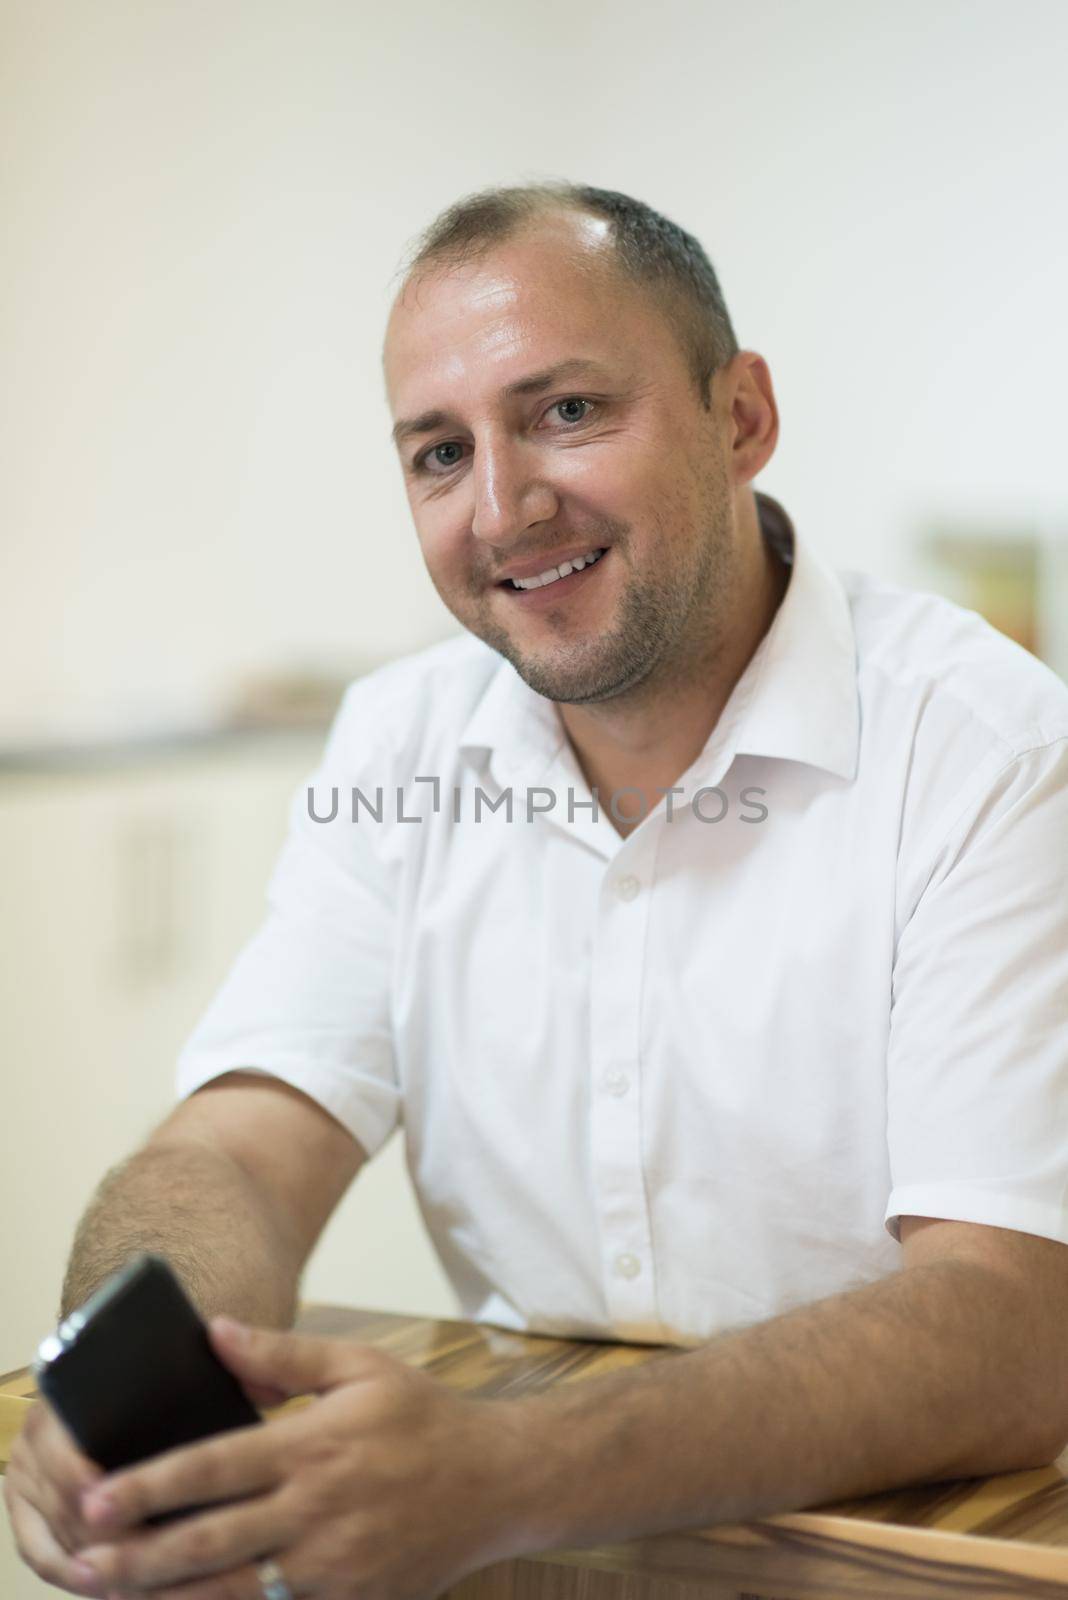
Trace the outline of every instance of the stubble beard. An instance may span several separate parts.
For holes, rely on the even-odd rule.
[[[654,696],[714,665],[722,650],[730,605],[738,586],[729,503],[721,478],[704,491],[702,536],[690,550],[674,548],[667,538],[654,539],[652,547],[662,552],[644,574],[628,569],[629,525],[613,523],[609,560],[623,565],[622,592],[617,623],[608,631],[593,637],[563,637],[535,652],[523,650],[494,614],[490,599],[484,589],[471,616],[458,619],[510,663],[532,690],[551,701],[576,705],[596,703],[628,694],[635,700]],[[540,620],[552,625],[552,612],[544,612]]]

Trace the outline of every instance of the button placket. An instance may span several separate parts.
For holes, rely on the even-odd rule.
[[[639,1053],[644,954],[655,838],[651,829],[641,841],[636,835],[623,846],[624,866],[617,859],[607,866],[598,908],[591,961],[591,1157],[595,1206],[600,1220],[603,1288],[610,1320],[621,1336],[658,1338],[659,1323],[656,1316],[650,1219],[647,1210],[641,1148]]]

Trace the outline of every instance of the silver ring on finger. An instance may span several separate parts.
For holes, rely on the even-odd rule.
[[[256,1568],[256,1574],[263,1591],[264,1600],[296,1600],[278,1564],[273,1560],[266,1560],[259,1563]]]

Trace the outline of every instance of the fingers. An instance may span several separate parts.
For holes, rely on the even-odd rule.
[[[117,1531],[143,1522],[148,1516],[185,1507],[233,1499],[274,1489],[283,1479],[284,1468],[279,1447],[279,1423],[253,1424],[170,1450],[111,1474],[103,1486],[113,1509],[109,1515],[92,1518],[92,1544],[107,1540]],[[93,1496],[84,1509],[92,1517]]]
[[[115,1543],[87,1550],[86,1557],[100,1572],[103,1589],[138,1592],[182,1584],[181,1594],[192,1580],[224,1572],[232,1575],[233,1569],[289,1547],[299,1535],[298,1519],[281,1494],[271,1494],[231,1507],[210,1510],[146,1534],[135,1533]],[[225,1592],[235,1594],[245,1592],[235,1587]]]
[[[294,1331],[255,1327],[217,1316],[208,1324],[213,1346],[230,1370],[245,1384],[268,1385],[290,1396],[325,1392],[343,1382],[372,1376],[381,1369],[382,1351],[338,1338],[300,1334]]]
[[[14,1540],[19,1556],[40,1578],[74,1595],[99,1597],[103,1591],[98,1580],[90,1580],[80,1575],[73,1558],[57,1542],[45,1518],[19,1491],[9,1478],[5,1478],[4,1493]]]
[[[261,1409],[267,1409],[279,1406],[289,1398],[285,1391],[268,1384],[260,1384],[248,1381],[243,1381],[242,1386],[247,1396],[255,1406]]]
[[[13,1486],[46,1522],[52,1538],[65,1552],[73,1552],[91,1540],[92,1530],[82,1513],[81,1498],[83,1491],[104,1476],[103,1470],[79,1449],[65,1426],[48,1403],[42,1399],[31,1405],[24,1424],[12,1447],[9,1471]]]

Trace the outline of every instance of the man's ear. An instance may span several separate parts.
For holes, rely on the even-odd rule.
[[[756,477],[774,453],[779,433],[779,418],[770,371],[763,357],[753,351],[738,351],[728,367],[732,388],[728,402],[730,409],[730,460],[735,486],[742,487]]]

